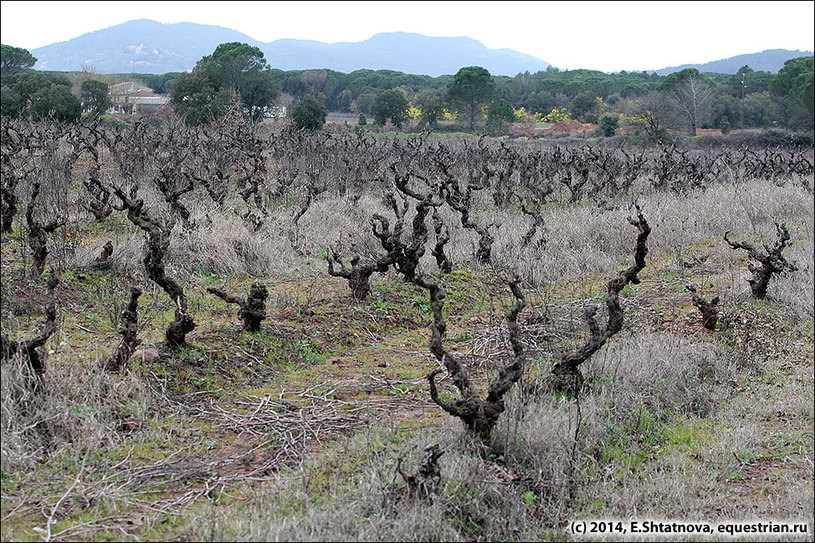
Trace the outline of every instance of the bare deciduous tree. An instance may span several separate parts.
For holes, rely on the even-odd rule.
[[[701,110],[710,100],[712,96],[712,89],[703,79],[697,69],[688,68],[671,75],[666,79],[665,85],[669,90],[672,101],[675,106],[688,122],[691,134],[695,137]]]

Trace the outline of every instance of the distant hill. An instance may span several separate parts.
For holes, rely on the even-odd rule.
[[[476,65],[486,68],[491,74],[512,76],[525,71],[535,72],[546,69],[550,64],[535,57],[509,49],[492,50],[475,40],[465,37],[431,37],[405,32],[382,33],[360,42],[345,42],[330,44],[316,41],[285,39],[264,43],[236,31],[217,26],[188,23],[165,24],[145,19],[139,19],[86,34],[70,40],[31,50],[38,61],[34,68],[38,70],[77,71],[86,65],[101,73],[140,73],[157,74],[190,70],[202,57],[211,53],[221,43],[237,41],[260,47],[271,67],[286,70],[324,68],[347,73],[360,69],[388,69],[413,74],[436,76],[456,73],[461,67]]]
[[[210,53],[221,43],[237,41],[260,47],[262,43],[242,33],[221,27],[188,23],[164,24],[143,18],[85,34],[73,39],[30,50],[38,60],[34,68],[38,70],[79,71],[86,64],[101,73],[141,73],[158,74],[190,70],[201,57]]]
[[[713,61],[702,64],[685,64],[680,66],[664,68],[660,70],[654,70],[659,75],[666,76],[672,73],[688,68],[695,68],[702,72],[714,73],[735,74],[741,67],[746,65],[755,71],[765,71],[777,74],[787,60],[803,56],[812,56],[813,52],[795,50],[773,49],[756,53],[739,55],[725,59]]]
[[[394,32],[377,34],[362,42],[345,42],[330,44],[319,42],[292,39],[272,41],[261,48],[272,67],[287,70],[325,68],[347,73],[361,69],[387,69],[412,74],[436,76],[456,73],[461,67],[478,65],[486,68],[491,74],[513,76],[526,71],[534,72],[545,70],[550,64],[535,57],[509,49],[490,50],[480,42],[467,37],[428,37],[417,33]]]

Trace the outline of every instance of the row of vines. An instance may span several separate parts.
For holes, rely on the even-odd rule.
[[[432,399],[486,444],[504,406],[503,397],[523,374],[524,350],[517,326],[518,315],[527,303],[520,285],[534,281],[505,265],[492,249],[500,221],[489,219],[485,209],[498,209],[526,225],[514,246],[516,250],[546,250],[546,208],[590,204],[600,209],[630,209],[629,222],[637,231],[633,265],[608,282],[606,325],[596,322],[596,309],[584,314],[591,335],[586,344],[562,354],[553,368],[553,386],[577,394],[583,382],[579,366],[621,329],[623,316],[619,298],[622,288],[639,282],[638,273],[646,266],[647,242],[651,229],[637,195],[663,191],[685,194],[749,178],[789,179],[812,192],[813,150],[788,147],[696,149],[682,140],[659,146],[623,140],[596,145],[513,143],[485,138],[437,139],[427,134],[402,138],[380,138],[358,134],[311,133],[289,129],[267,130],[245,123],[234,113],[207,127],[188,127],[181,123],[124,125],[31,123],[2,118],[2,233],[17,236],[31,263],[25,273],[39,281],[49,264],[48,293],[57,288],[59,273],[76,264],[77,245],[66,234],[87,221],[102,224],[124,218],[141,232],[145,241],[139,256],[144,276],[164,291],[176,316],[165,332],[167,348],[183,348],[196,325],[196,316],[189,306],[183,278],[165,260],[172,241],[212,228],[213,216],[236,216],[253,233],[282,233],[297,254],[322,253],[329,274],[347,280],[352,299],[363,300],[370,294],[370,276],[391,270],[428,293],[433,316],[430,349],[461,392],[461,398],[452,402],[439,396],[432,373],[428,375]],[[445,348],[444,291],[437,278],[462,265],[446,249],[451,236],[465,234],[473,240],[470,262],[494,268],[517,300],[506,316],[513,353],[481,399],[457,356]],[[305,244],[299,224],[319,200],[344,201],[350,206],[370,194],[381,195],[382,210],[368,216],[368,230],[354,234],[365,243],[344,242],[342,231],[316,248]],[[753,261],[751,286],[756,297],[762,297],[772,275],[796,269],[781,254],[790,239],[785,226],[778,223],[778,242],[762,251],[749,244],[724,236],[732,248],[746,250]],[[56,326],[56,305],[50,300],[45,309],[45,327],[27,339],[13,340],[3,331],[3,358],[21,354],[29,360],[36,387],[41,385],[46,368],[40,350]],[[140,288],[134,284],[121,323],[122,343],[104,363],[113,371],[121,368],[138,345],[136,325]],[[238,307],[246,330],[255,332],[264,318],[265,287],[258,281],[245,299],[213,287],[208,292]],[[97,258],[80,266],[92,270],[110,270],[114,244],[104,239]],[[688,287],[707,324],[715,323],[716,300],[706,301]]]

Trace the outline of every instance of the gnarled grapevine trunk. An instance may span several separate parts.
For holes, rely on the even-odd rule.
[[[236,304],[239,306],[238,317],[242,319],[244,323],[244,329],[248,331],[253,332],[260,330],[261,322],[266,319],[265,308],[265,301],[268,296],[268,292],[265,286],[259,283],[253,283],[250,288],[250,291],[245,301],[240,299],[225,292],[220,289],[212,287],[207,288],[207,291],[217,296],[226,302],[232,304]]]
[[[620,291],[629,283],[636,284],[640,282],[638,274],[646,265],[645,258],[647,254],[647,239],[651,231],[650,227],[637,206],[637,213],[635,218],[628,218],[629,222],[638,229],[639,233],[637,239],[635,253],[635,263],[608,282],[606,304],[608,311],[608,321],[605,327],[601,328],[595,318],[597,309],[593,307],[586,310],[584,318],[589,328],[591,335],[590,339],[578,349],[564,354],[554,366],[552,372],[556,388],[568,390],[576,393],[582,385],[583,379],[579,366],[586,361],[605,344],[607,340],[621,330],[623,322],[623,312],[619,300]]]
[[[516,301],[513,307],[506,315],[513,354],[511,361],[500,370],[497,378],[489,384],[487,397],[482,399],[472,384],[466,370],[461,362],[455,355],[444,348],[443,339],[446,329],[443,313],[443,301],[446,293],[436,284],[419,277],[413,282],[429,291],[433,320],[431,330],[430,351],[444,366],[452,378],[461,395],[460,399],[448,402],[440,398],[434,377],[442,370],[436,370],[427,375],[429,383],[431,399],[445,411],[461,420],[467,432],[478,438],[484,445],[489,446],[492,431],[505,408],[504,397],[523,374],[524,362],[524,351],[520,340],[517,322],[517,317],[526,304],[518,279],[513,277],[506,280]]]
[[[165,335],[168,345],[172,348],[182,347],[186,345],[186,335],[197,326],[187,310],[187,298],[181,285],[166,273],[163,260],[170,243],[170,234],[173,226],[163,226],[156,220],[149,216],[144,209],[144,201],[132,199],[119,187],[114,187],[114,192],[121,201],[127,212],[128,219],[147,233],[147,248],[143,261],[148,277],[164,290],[169,296],[176,306],[175,317],[166,330]]]
[[[104,366],[107,371],[118,372],[126,363],[135,350],[139,343],[138,334],[138,299],[143,291],[137,287],[132,287],[130,293],[130,299],[126,308],[122,313],[120,317],[120,324],[118,331],[122,336],[122,341],[114,353]]]
[[[760,252],[751,245],[746,243],[733,241],[728,238],[730,231],[725,232],[724,239],[733,249],[742,249],[748,251],[749,257],[758,262],[759,266],[749,263],[748,268],[752,275],[748,282],[753,296],[757,299],[762,299],[766,297],[769,282],[773,275],[785,272],[792,272],[797,271],[797,267],[792,263],[786,261],[782,253],[791,238],[785,224],[776,224],[778,239],[773,249],[765,246],[765,252]]]

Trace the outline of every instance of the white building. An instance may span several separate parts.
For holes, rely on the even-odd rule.
[[[154,93],[152,89],[136,82],[131,81],[115,84],[110,87],[109,92],[111,98],[112,106],[115,112],[127,114],[148,114],[152,113],[159,107],[169,103],[169,97]]]

